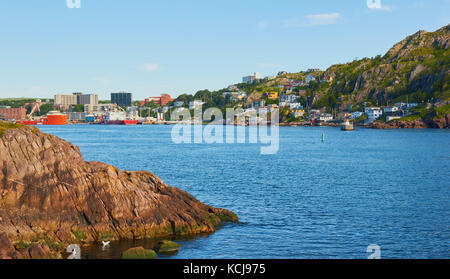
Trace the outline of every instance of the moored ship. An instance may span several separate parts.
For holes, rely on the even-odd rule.
[[[45,119],[44,117],[42,123],[44,125],[67,125],[68,123],[68,115],[66,114],[61,113],[57,111],[50,111]]]
[[[130,115],[129,115],[124,111],[112,111],[107,113],[104,119],[104,123],[108,125],[137,125],[139,121]]]

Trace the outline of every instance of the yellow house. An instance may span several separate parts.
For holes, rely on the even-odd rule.
[[[271,92],[269,93],[268,94],[268,98],[272,100],[274,100],[278,99],[279,94],[277,93],[279,92]]]
[[[305,113],[304,109],[302,107],[301,109],[299,108],[295,109],[294,109],[293,113],[292,113],[294,117],[298,118],[299,117],[303,117]]]

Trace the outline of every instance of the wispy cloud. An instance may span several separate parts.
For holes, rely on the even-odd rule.
[[[143,65],[143,69],[148,72],[152,72],[158,70],[159,68],[159,64],[153,63],[147,63]]]
[[[304,16],[302,20],[297,19],[299,18],[295,18],[289,19],[284,21],[284,27],[287,28],[295,28],[309,26],[313,26],[328,25],[335,24],[341,19],[341,15],[338,13],[330,13],[328,14],[316,14]]]
[[[372,10],[377,11],[392,11],[392,9],[390,6],[382,4],[382,0],[367,0],[367,7]]]

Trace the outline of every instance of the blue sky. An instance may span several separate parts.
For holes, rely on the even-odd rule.
[[[241,81],[242,76],[258,71],[263,75],[273,75],[282,70],[294,72],[313,67],[325,69],[333,64],[347,62],[356,58],[369,57],[385,53],[394,43],[421,29],[432,31],[450,23],[450,0],[348,0],[344,1],[320,0],[316,1],[288,0],[269,1],[239,0],[218,1],[214,0],[170,1],[135,0],[81,0],[81,8],[68,9],[65,0],[0,0],[0,98],[13,97],[37,97],[50,98],[54,95],[76,92],[97,93],[101,99],[109,99],[110,92],[125,91],[132,92],[135,100],[167,93],[176,96],[183,93],[193,93],[202,89],[219,89]]]

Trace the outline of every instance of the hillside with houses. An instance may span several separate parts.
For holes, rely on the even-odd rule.
[[[261,77],[258,72],[242,78],[242,82],[231,85],[224,89],[212,92],[205,90],[200,91],[193,95],[181,95],[175,100],[179,106],[194,108],[193,102],[200,103],[205,107],[240,107],[244,109],[264,109],[268,111],[279,108],[283,122],[299,122],[303,121],[324,122],[341,121],[347,119],[366,124],[378,121],[416,120],[423,117],[432,117],[434,111],[448,112],[448,105],[450,98],[450,55],[449,51],[450,41],[450,24],[434,32],[419,31],[396,44],[383,56],[356,60],[346,64],[334,65],[324,71],[317,69],[310,69],[294,73],[279,71],[276,76]]]

